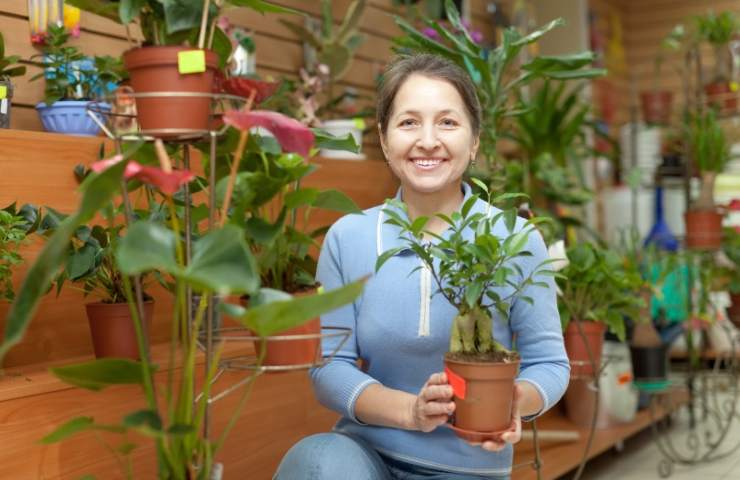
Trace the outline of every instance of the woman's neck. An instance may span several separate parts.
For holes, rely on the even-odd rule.
[[[461,184],[458,183],[449,187],[444,190],[431,193],[415,192],[410,190],[402,189],[402,198],[408,209],[409,216],[412,221],[421,216],[425,216],[429,218],[426,229],[436,234],[443,232],[448,226],[448,224],[434,215],[440,213],[444,214],[448,216],[459,209],[463,201],[464,196]]]

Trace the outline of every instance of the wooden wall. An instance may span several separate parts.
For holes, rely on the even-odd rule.
[[[692,16],[704,14],[710,10],[717,12],[728,10],[740,15],[740,0],[616,0],[624,17],[625,39],[629,71],[624,79],[629,93],[633,89],[637,92],[651,89],[654,85],[654,59],[660,48],[660,42],[672,29],[678,23],[690,24]],[[682,77],[674,69],[683,65],[683,56],[669,53],[662,67],[658,86],[674,92],[674,115],[679,113],[686,101],[683,89]],[[713,53],[710,47],[706,46],[701,50],[705,83],[711,78],[714,64]],[[614,2],[615,0],[598,0]]]
[[[268,14],[263,16],[249,9],[235,9],[225,13],[233,23],[250,29],[256,33],[257,61],[258,72],[262,75],[283,76],[296,76],[303,63],[303,49],[300,41],[279,20],[284,18],[296,21],[300,18],[293,15]],[[359,94],[367,96],[370,104],[374,102],[375,78],[392,56],[391,39],[401,33],[391,17],[394,11],[391,0],[370,0],[360,23],[360,31],[366,35],[366,40],[357,52],[351,69],[340,83],[356,88]],[[82,31],[80,37],[71,43],[80,47],[84,53],[92,55],[106,54],[119,55],[129,48],[124,29],[111,21],[83,12],[81,22]],[[39,52],[30,44],[26,0],[4,0],[0,5],[0,28],[5,36],[7,53],[21,55],[25,60]],[[15,81],[16,89],[12,122],[12,128],[31,130],[43,130],[32,107],[43,99],[43,81],[29,82],[30,77],[41,71],[38,66],[27,62],[29,66],[26,76]],[[480,30],[487,36],[491,35],[485,0],[471,0],[471,21],[474,27]],[[318,16],[320,12],[320,2],[312,0],[276,0],[275,2]],[[382,159],[377,138],[374,132],[366,138],[364,151],[369,159]],[[342,19],[352,0],[333,0],[332,5],[335,19]]]

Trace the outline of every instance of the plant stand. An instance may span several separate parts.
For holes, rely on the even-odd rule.
[[[216,159],[218,139],[226,133],[228,126],[223,125],[221,118],[226,109],[242,109],[247,102],[245,98],[224,94],[197,94],[189,92],[158,92],[154,93],[126,93],[124,105],[119,105],[115,96],[102,99],[112,105],[111,109],[104,108],[102,102],[91,102],[87,109],[87,114],[115,144],[119,153],[123,151],[122,146],[124,142],[151,142],[159,138],[171,145],[182,146],[182,168],[190,169],[190,146],[197,142],[208,142],[210,159]],[[209,438],[211,431],[211,408],[212,404],[243,387],[251,387],[255,379],[263,373],[303,370],[322,366],[330,360],[349,338],[352,329],[336,327],[325,327],[326,333],[303,335],[279,335],[270,337],[271,340],[284,341],[314,338],[320,339],[339,338],[338,346],[330,355],[310,364],[282,366],[262,366],[262,357],[250,355],[221,359],[215,367],[213,362],[220,350],[217,346],[223,342],[253,342],[263,340],[242,327],[219,327],[214,324],[215,314],[213,297],[208,295],[205,317],[205,338],[198,338],[198,346],[204,351],[206,359],[204,369],[207,375],[214,367],[216,371],[211,384],[215,384],[225,371],[245,371],[247,376],[214,395],[211,391],[207,399],[203,424],[203,436]],[[129,109],[132,101],[140,97],[150,99],[154,97],[175,98],[208,97],[211,103],[209,130],[171,129],[142,130],[134,124],[137,115]],[[185,234],[185,258],[187,263],[191,260],[193,242],[191,214],[192,200],[189,184],[185,184],[183,191]],[[216,227],[216,161],[209,161],[208,184],[208,228]],[[193,293],[189,287],[186,292],[188,334],[202,337],[202,333],[193,331]],[[137,306],[143,319],[143,298],[140,277],[134,277],[134,283]],[[122,180],[122,189],[127,221],[132,222],[133,210],[127,193],[126,180]],[[214,464],[214,480],[220,479],[223,472],[222,464]],[[251,389],[245,388],[241,402],[245,401]],[[204,391],[194,397],[197,404],[202,398]],[[148,359],[149,351],[142,355],[142,360]]]

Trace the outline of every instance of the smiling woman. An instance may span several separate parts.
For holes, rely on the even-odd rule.
[[[569,373],[552,280],[539,283],[545,287],[531,293],[533,303],[513,301],[509,309],[509,323],[496,319],[487,335],[489,344],[494,338],[504,350],[515,347],[522,359],[515,386],[497,398],[480,398],[492,409],[504,410],[503,429],[487,430],[479,440],[462,439],[447,425],[453,414],[463,417],[463,407],[456,407],[457,400],[465,398],[465,380],[443,370],[443,357],[450,344],[450,331],[458,310],[441,292],[436,276],[417,250],[405,248],[399,213],[383,205],[365,211],[363,215],[346,215],[327,232],[316,274],[322,285],[331,289],[374,271],[376,260],[383,266],[367,284],[362,296],[354,303],[322,316],[322,325],[351,327],[353,334],[326,365],[310,373],[319,402],[343,415],[331,433],[310,436],[300,441],[286,454],[275,477],[279,480],[351,478],[355,480],[412,479],[428,478],[461,480],[510,478],[513,446],[521,438],[521,418],[538,416],[557,402],[566,389]],[[422,54],[396,59],[386,71],[378,95],[377,118],[382,148],[389,166],[402,184],[392,205],[399,206],[408,214],[408,225],[420,224],[430,248],[457,232],[449,223],[471,214],[493,218],[501,211],[475,196],[461,178],[478,150],[482,111],[471,78],[455,64],[436,55]],[[541,236],[533,234],[526,240],[530,263],[522,263],[519,271],[529,271],[548,257]],[[502,240],[507,236],[500,222],[492,220],[490,234]],[[460,229],[461,235],[478,235],[470,224]],[[503,407],[493,407],[500,400],[511,406],[511,420]],[[329,342],[322,347],[327,354],[337,347]],[[363,359],[364,368],[359,370],[356,360]]]

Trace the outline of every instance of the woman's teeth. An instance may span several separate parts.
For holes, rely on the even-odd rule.
[[[413,161],[417,166],[426,167],[430,167],[435,166],[441,163],[443,161],[440,159],[414,159]]]

